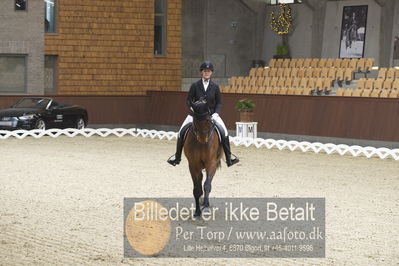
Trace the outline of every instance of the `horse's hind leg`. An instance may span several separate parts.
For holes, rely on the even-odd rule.
[[[202,184],[202,179],[203,175],[202,174],[201,169],[196,169],[190,166],[190,171],[192,178],[194,187],[193,189],[193,193],[195,200],[196,205],[196,209],[194,215],[195,216],[200,216],[201,214],[201,212],[199,200],[202,195],[203,195]]]

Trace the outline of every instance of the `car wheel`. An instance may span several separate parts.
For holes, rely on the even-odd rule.
[[[38,119],[36,122],[35,127],[35,129],[45,130],[46,129],[46,125],[44,121],[42,119]]]
[[[79,117],[76,121],[76,128],[79,129],[84,129],[85,127],[85,123],[83,119],[84,118]]]

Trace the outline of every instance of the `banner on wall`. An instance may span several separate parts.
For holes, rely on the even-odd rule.
[[[344,6],[343,11],[340,42],[340,49],[339,58],[359,58],[364,57],[364,51],[366,32],[368,5],[363,5],[361,6]]]

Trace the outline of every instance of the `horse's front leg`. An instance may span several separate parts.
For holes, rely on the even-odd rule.
[[[216,167],[216,164],[208,168],[207,169],[207,176],[204,185],[204,190],[205,194],[204,195],[204,199],[203,206],[206,208],[210,207],[209,206],[209,195],[211,191],[212,187],[212,183],[213,177],[215,174],[217,166]]]
[[[201,196],[203,195],[202,184],[202,178],[203,176],[201,172],[200,171],[198,178],[197,176],[197,181],[194,185],[193,193],[194,195],[196,205],[196,209],[194,215],[195,216],[201,216],[201,212],[200,203],[199,201]]]
[[[201,215],[201,212],[199,200],[202,195],[203,195],[202,184],[202,179],[203,175],[202,174],[201,169],[197,169],[193,167],[190,166],[190,172],[192,177],[194,189],[193,187],[193,193],[195,200],[196,205],[196,209],[194,215],[196,217]]]

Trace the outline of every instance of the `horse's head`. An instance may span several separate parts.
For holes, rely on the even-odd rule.
[[[213,129],[213,125],[209,108],[205,99],[201,99],[191,104],[193,113],[193,132],[196,137],[197,141],[201,143],[206,143],[208,142],[211,135]]]

